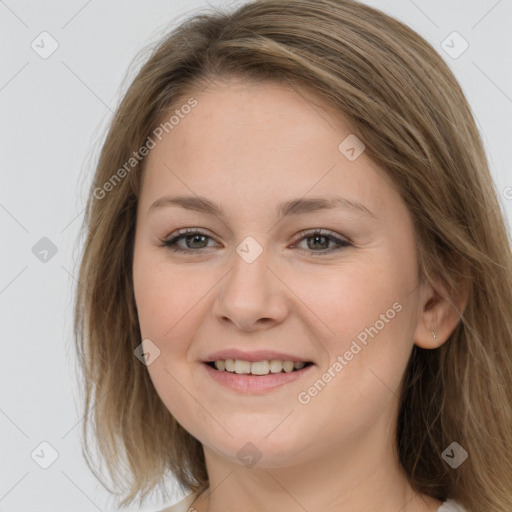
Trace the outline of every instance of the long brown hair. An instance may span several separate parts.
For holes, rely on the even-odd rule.
[[[381,12],[352,0],[261,0],[245,4],[232,12],[200,13],[188,19],[161,40],[130,85],[118,107],[99,156],[84,219],[85,238],[76,297],[74,330],[84,385],[84,455],[97,477],[87,436],[91,425],[97,446],[115,487],[124,496],[123,507],[139,497],[140,504],[154,488],[162,487],[166,470],[176,477],[183,490],[203,490],[209,485],[201,443],[177,424],[156,393],[145,366],[133,355],[141,339],[133,292],[132,263],[137,201],[145,159],[137,157],[159,124],[179,103],[216,77],[239,76],[248,80],[277,81],[313,92],[320,101],[349,119],[366,147],[366,154],[389,175],[405,202],[415,223],[420,275],[428,279],[442,278],[455,298],[464,282],[468,283],[468,303],[449,339],[437,349],[425,350],[415,345],[403,381],[396,439],[400,460],[414,490],[442,500],[453,497],[471,512],[510,512],[512,508],[512,267],[511,243],[493,184],[480,135],[465,96],[446,63],[426,41],[407,26]],[[464,463],[453,470],[440,455],[455,440],[470,454]]]

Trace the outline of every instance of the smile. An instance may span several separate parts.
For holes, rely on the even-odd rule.
[[[268,391],[292,382],[300,378],[311,370],[314,364],[310,362],[298,362],[275,360],[251,361],[235,359],[226,359],[207,362],[203,363],[202,365],[213,379],[222,386],[238,392],[249,393],[256,393]]]
[[[239,359],[226,359],[224,360],[217,360],[208,364],[220,371],[224,371],[239,374],[266,375],[270,373],[274,374],[283,372],[288,373],[298,370],[313,363],[299,361],[295,362],[291,361],[274,360],[250,361]]]

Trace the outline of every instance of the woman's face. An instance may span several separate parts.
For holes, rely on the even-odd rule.
[[[178,422],[211,452],[239,464],[282,467],[315,459],[365,442],[365,450],[374,451],[391,444],[398,407],[399,387],[423,308],[423,289],[419,284],[413,226],[408,210],[386,175],[371,162],[343,119],[321,108],[311,95],[276,84],[252,84],[236,81],[226,84],[213,84],[196,96],[194,108],[178,108],[178,115],[148,156],[138,207],[133,268],[134,290],[145,352],[150,353],[147,369],[160,398]],[[208,361],[234,359],[235,374],[209,367]],[[278,364],[281,360],[306,363],[302,369],[288,373],[290,363]],[[171,246],[163,245],[186,228],[197,234],[186,233]],[[268,375],[248,375],[240,372],[251,371]],[[176,195],[186,199],[173,202]]]

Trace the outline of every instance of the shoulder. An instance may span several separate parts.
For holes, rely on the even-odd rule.
[[[439,507],[437,512],[466,512],[468,511],[454,500],[452,499],[448,499]]]
[[[196,498],[198,494],[197,492],[193,492],[187,496],[177,503],[171,506],[161,510],[158,512],[188,512],[189,507],[190,507]]]

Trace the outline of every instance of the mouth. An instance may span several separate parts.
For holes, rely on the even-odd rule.
[[[258,395],[284,386],[302,378],[313,370],[315,363],[303,361],[292,361],[272,360],[252,361],[233,359],[206,361],[201,364],[210,378],[224,388],[240,393]]]
[[[254,361],[250,361],[238,359],[220,359],[220,360],[205,362],[209,367],[220,372],[224,372],[233,373],[239,375],[265,376],[270,374],[293,373],[313,365],[313,362],[295,361],[270,360]]]

